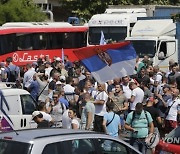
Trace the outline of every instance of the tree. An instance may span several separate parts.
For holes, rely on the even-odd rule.
[[[180,4],[179,0],[59,0],[62,4],[62,9],[65,9],[67,13],[67,16],[74,15],[72,16],[77,16],[83,18],[87,20],[89,20],[92,15],[100,13],[103,13],[108,6],[109,5],[178,5]]]
[[[40,11],[40,9],[36,7],[32,0],[1,0],[0,3],[0,25],[1,25],[7,22],[33,22],[44,21],[46,19],[46,15]]]

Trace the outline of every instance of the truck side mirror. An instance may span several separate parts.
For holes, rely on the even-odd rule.
[[[158,57],[159,60],[164,60],[166,58],[164,52],[160,51],[162,52],[159,52]]]

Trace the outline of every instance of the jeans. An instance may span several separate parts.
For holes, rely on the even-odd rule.
[[[147,148],[145,142],[145,138],[131,138],[130,140],[130,144],[135,148],[144,154],[146,154]]]

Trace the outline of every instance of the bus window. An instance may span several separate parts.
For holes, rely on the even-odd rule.
[[[63,38],[63,48],[72,48],[73,39],[74,39],[73,33],[64,33]]]
[[[47,40],[47,34],[41,33],[34,33],[33,36],[33,48],[34,50],[47,49],[48,45]]]
[[[7,35],[1,35],[0,38],[0,48],[1,52],[0,53],[1,55],[9,53],[15,51],[15,47],[14,42],[15,38],[15,34],[9,34]]]
[[[49,33],[50,48],[53,49],[59,49],[63,48],[62,43],[63,45],[63,33]]]
[[[87,41],[86,43],[87,39],[87,33],[74,33],[74,40],[73,38],[74,42],[73,40],[74,44],[74,47],[79,48],[87,46]]]
[[[83,33],[64,33],[63,42],[63,48],[76,48],[85,47],[86,45],[86,35]]]
[[[32,50],[32,34],[16,34],[17,38],[17,50]]]

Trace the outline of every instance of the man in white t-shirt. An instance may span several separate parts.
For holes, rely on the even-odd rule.
[[[129,88],[129,84],[130,80],[129,76],[126,76],[122,78],[122,89],[126,98],[129,99],[131,98],[131,89]]]
[[[136,85],[136,83],[132,82],[129,83],[129,87],[132,91],[132,94],[130,100],[129,98],[130,106],[130,111],[134,111],[135,109],[136,104],[138,103],[142,103],[144,98],[144,94],[143,90]]]
[[[155,72],[154,81],[154,86],[157,87],[158,85],[162,83],[163,75],[161,71],[159,70],[159,66],[154,66],[154,74]]]
[[[69,102],[73,102],[74,101],[75,91],[74,92],[75,88],[71,85],[73,84],[73,78],[71,77],[67,77],[66,80],[66,84],[63,88],[65,93],[65,97]]]
[[[179,94],[179,90],[175,88],[173,88],[172,91],[172,96],[173,96],[171,100],[170,98],[167,102],[168,109],[166,113],[166,117],[165,126],[166,133],[168,133],[172,130],[177,127],[178,123],[177,124],[177,119],[178,113],[180,116],[180,100],[178,96]]]
[[[105,84],[98,84],[98,90],[96,94],[94,96],[95,102],[94,100],[95,110],[95,116],[94,127],[94,131],[101,132],[105,131],[103,129],[102,123],[103,121],[103,117],[106,112],[107,112],[106,109],[106,103],[108,99],[108,96],[105,90]]]
[[[40,102],[39,106],[38,104],[38,109],[43,116],[43,119],[51,123],[51,125],[54,124],[54,120],[48,112],[49,112],[46,107],[46,103],[44,102]]]

